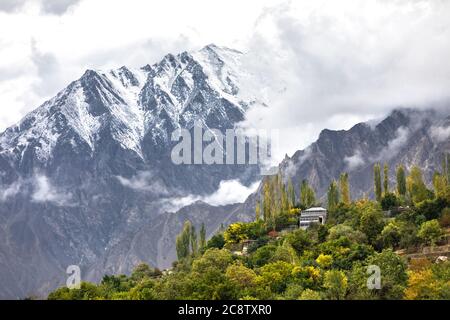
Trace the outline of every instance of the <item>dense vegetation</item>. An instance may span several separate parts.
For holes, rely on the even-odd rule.
[[[176,241],[178,260],[171,269],[163,272],[143,264],[137,266],[130,276],[120,275],[106,275],[99,285],[83,282],[79,289],[60,288],[49,295],[49,299],[302,299],[450,299],[450,261],[435,262],[435,258],[419,257],[410,259],[398,252],[409,253],[420,252],[423,247],[443,245],[446,229],[450,228],[450,159],[445,155],[441,172],[436,172],[433,178],[433,190],[429,189],[423,180],[421,170],[416,167],[411,168],[408,175],[403,165],[396,168],[396,183],[389,183],[389,169],[386,164],[382,169],[378,163],[374,168],[375,201],[364,198],[351,200],[348,174],[343,173],[338,181],[332,181],[327,194],[328,218],[324,225],[314,224],[306,230],[291,227],[296,224],[301,210],[319,204],[311,187],[306,180],[300,182],[298,196],[290,179],[284,184],[281,174],[265,179],[261,202],[257,203],[255,221],[250,223],[235,223],[222,230],[206,242],[205,236],[206,232],[202,224],[199,234],[188,220]],[[371,290],[367,284],[371,275],[369,266],[378,266],[381,272],[381,288]],[[249,247],[242,249],[244,241]]]

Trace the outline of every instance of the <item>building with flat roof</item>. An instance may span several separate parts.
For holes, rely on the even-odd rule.
[[[323,224],[326,222],[327,216],[327,211],[325,208],[319,207],[312,207],[301,212],[299,220],[299,227],[302,228],[306,229],[308,227],[313,223]]]

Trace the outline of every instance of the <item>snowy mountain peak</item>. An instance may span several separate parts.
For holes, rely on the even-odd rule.
[[[191,127],[197,119],[213,128],[228,128],[242,120],[247,107],[256,100],[256,90],[249,90],[248,75],[243,71],[242,62],[243,53],[235,50],[211,44],[195,52],[183,52],[176,55],[170,53],[164,56],[160,62],[137,69],[122,67],[106,71],[89,69],[77,80],[23,119],[19,124],[8,129],[0,136],[0,155],[10,159],[22,158],[27,151],[40,161],[45,163],[52,155],[52,150],[58,145],[64,143],[87,150],[92,154],[96,149],[100,140],[110,137],[124,149],[132,151],[141,158],[145,158],[145,152],[142,145],[144,140],[157,144],[167,144],[172,131],[179,127]]]

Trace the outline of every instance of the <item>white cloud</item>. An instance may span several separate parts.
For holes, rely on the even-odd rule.
[[[450,43],[446,40],[450,35],[450,2],[436,1],[293,1],[265,11],[257,22],[254,36],[249,40],[247,65],[259,80],[261,90],[268,98],[269,108],[256,107],[248,113],[246,126],[260,128],[279,128],[297,142],[297,149],[304,147],[316,139],[323,128],[338,129],[349,129],[354,123],[384,116],[398,106],[427,107],[441,101],[448,101],[450,94],[450,64],[445,62],[450,53]],[[286,145],[282,153],[290,154],[296,149]]]
[[[260,183],[259,180],[249,186],[242,185],[238,180],[223,180],[220,184],[218,190],[211,194],[206,196],[198,196],[190,195],[178,198],[164,199],[164,210],[172,212],[179,210],[181,208],[198,201],[202,201],[211,205],[218,206],[244,202],[250,194],[256,191]]]
[[[362,166],[365,162],[360,151],[358,150],[353,155],[348,157],[344,157],[344,162],[346,162],[347,168],[348,171],[352,171],[359,168],[361,166]]]
[[[139,191],[150,192],[154,194],[161,195],[166,195],[168,192],[166,186],[161,182],[157,180],[154,180],[154,176],[151,172],[145,171],[141,171],[134,176],[129,179],[121,176],[116,177],[123,186]]]
[[[381,150],[375,160],[377,161],[384,160],[388,160],[394,157],[400,151],[407,141],[410,134],[410,130],[409,129],[404,127],[399,127],[401,128],[398,128],[396,133],[396,137],[390,141],[389,141],[387,146]]]
[[[24,5],[38,5],[38,7],[42,13],[47,14],[61,15],[66,13],[69,9],[79,3],[82,0],[2,0],[0,3],[0,11],[9,12],[17,12],[24,9]]]
[[[0,190],[0,201],[5,201],[10,197],[14,196],[20,192],[21,184],[19,181],[17,181],[6,187],[2,187]]]
[[[32,195],[32,200],[35,202],[50,202],[59,205],[70,205],[71,193],[64,193],[59,191],[52,185],[50,181],[46,176],[42,175],[37,175],[34,179],[34,191]]]
[[[443,142],[450,139],[450,126],[446,127],[434,127],[430,129],[430,134],[433,139],[437,142]]]

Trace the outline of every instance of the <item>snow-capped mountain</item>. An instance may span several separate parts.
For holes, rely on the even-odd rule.
[[[191,53],[186,52],[176,55],[168,54],[157,64],[145,66],[139,69],[120,68],[116,70],[102,71],[89,70],[78,80],[73,82],[56,96],[28,115],[17,125],[7,129],[0,139],[1,153],[4,157],[18,159],[28,152],[34,152],[38,161],[46,162],[52,157],[54,148],[62,141],[67,141],[82,151],[94,153],[104,135],[108,135],[124,149],[134,151],[136,155],[143,159],[147,156],[149,145],[142,143],[149,139],[156,145],[170,143],[167,134],[180,127],[190,128],[196,120],[211,128],[232,128],[236,122],[242,120],[246,109],[257,100],[254,93],[240,91],[240,84],[247,76],[241,69],[242,52],[210,45],[198,51]]]
[[[160,215],[177,202],[178,197],[190,195],[207,195],[216,191],[223,180],[239,179],[242,183],[248,185],[258,179],[259,170],[256,166],[237,165],[233,166],[215,165],[202,166],[188,165],[177,166],[171,162],[170,155],[173,144],[171,133],[178,128],[190,128],[198,121],[207,128],[225,130],[240,121],[251,104],[260,103],[246,80],[249,75],[243,70],[242,61],[244,54],[235,50],[209,45],[198,51],[166,55],[160,62],[137,69],[123,67],[109,71],[89,70],[54,97],[26,116],[23,120],[0,135],[0,281],[0,297],[21,297],[31,294],[40,294],[64,282],[66,266],[75,264],[81,266],[85,280],[97,280],[106,272],[127,272],[136,262],[145,261],[153,265],[167,267],[171,261],[161,260],[160,232],[153,232],[150,241],[137,247],[133,240],[141,227],[154,225]],[[211,231],[216,225],[208,225]]]

